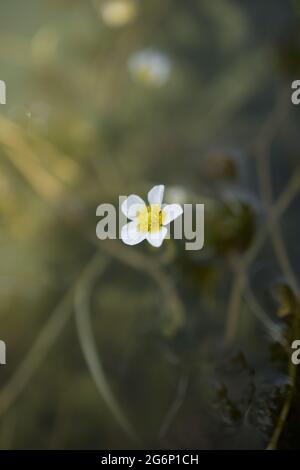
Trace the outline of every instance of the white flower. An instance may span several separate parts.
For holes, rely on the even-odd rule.
[[[144,49],[144,50],[134,53],[130,58],[128,62],[128,68],[134,79],[150,87],[160,87],[166,84],[170,76],[171,70],[171,63],[169,58],[164,54],[152,49]]]
[[[148,199],[149,205],[147,206],[143,200],[138,195],[131,195],[123,202],[121,207],[122,211],[131,222],[123,226],[121,232],[121,237],[124,243],[130,245],[134,245],[139,243],[146,239],[153,247],[160,247],[168,231],[166,226],[178,217],[183,213],[182,207],[178,204],[163,205],[164,185],[159,185],[153,187],[148,193]]]
[[[131,0],[110,0],[103,2],[101,0],[100,12],[104,22],[108,25],[112,27],[121,27],[130,22],[134,20],[137,14],[137,10],[135,1]]]

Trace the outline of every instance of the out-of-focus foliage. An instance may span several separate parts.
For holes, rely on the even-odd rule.
[[[299,12],[295,2],[275,0],[271,3],[254,0],[94,0],[11,0],[0,5],[0,78],[7,82],[7,105],[0,107],[0,338],[8,343],[8,364],[0,369],[0,448],[121,448],[137,446],[161,448],[264,448],[269,445],[285,448],[299,447],[299,373],[289,367],[291,341],[300,337],[298,324],[299,234],[299,203],[296,178],[294,195],[274,226],[263,232],[273,220],[272,200],[291,193],[288,183],[299,171],[299,111],[290,104],[290,82],[299,71]],[[145,194],[152,184],[166,184],[167,202],[205,203],[205,248],[201,251],[185,251],[183,241],[169,242],[158,251],[144,245],[134,248],[121,246],[121,242],[100,242],[95,235],[97,205],[103,202],[117,203],[119,194]],[[96,383],[82,353],[94,343],[99,362]],[[105,383],[109,385],[119,410],[105,403]],[[138,444],[124,431],[123,415],[140,439]],[[281,430],[277,427],[284,406],[290,410]],[[261,160],[271,163],[267,175],[259,169]],[[269,177],[272,188],[271,201],[266,186]],[[284,107],[277,105],[284,94]]]

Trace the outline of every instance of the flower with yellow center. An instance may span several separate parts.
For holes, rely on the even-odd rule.
[[[148,206],[138,195],[130,195],[123,203],[121,208],[123,213],[132,221],[122,227],[121,236],[124,243],[130,245],[134,245],[139,243],[146,239],[153,247],[160,247],[168,232],[167,225],[178,217],[183,213],[182,207],[178,204],[163,205],[164,185],[159,185],[153,187],[148,193]]]

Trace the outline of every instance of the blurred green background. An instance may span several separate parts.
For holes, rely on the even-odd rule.
[[[0,107],[0,338],[7,343],[7,365],[0,367],[0,448],[101,449],[126,448],[299,448],[300,416],[299,369],[290,363],[291,341],[300,338],[299,274],[299,197],[300,184],[299,149],[299,109],[291,104],[291,82],[300,78],[300,4],[289,0],[71,0],[9,0],[0,4],[0,78],[7,84],[7,104]],[[96,237],[96,207],[103,202],[118,203],[118,195],[136,193],[143,197],[154,184],[166,184],[166,202],[205,203],[205,245],[202,251],[185,251],[183,242],[168,240],[158,251],[149,246],[126,247],[121,241],[99,241]]]

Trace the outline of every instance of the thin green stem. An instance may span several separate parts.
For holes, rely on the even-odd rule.
[[[102,250],[109,255],[132,268],[145,273],[154,281],[162,295],[167,314],[167,318],[165,318],[166,330],[167,334],[172,335],[178,332],[183,326],[186,320],[186,314],[184,305],[180,298],[172,281],[158,261],[137,251],[133,248],[129,251],[119,243],[115,241],[111,241],[102,246]]]
[[[276,133],[277,128],[285,115],[288,108],[287,104],[288,102],[284,93],[283,100],[279,100],[276,112],[271,117],[269,127],[270,131],[267,135],[266,139],[262,141],[257,150],[257,161],[258,171],[260,178],[260,188],[263,201],[267,208],[272,206],[273,193],[271,177],[270,161],[271,155],[271,146]],[[270,236],[277,259],[286,278],[299,300],[299,284],[291,264],[281,232],[279,218],[274,218],[272,214],[267,222],[269,226]],[[276,449],[282,433],[291,408],[296,383],[297,373],[297,369],[290,359],[288,370],[291,383],[291,387],[284,402],[284,403],[267,449],[272,450]],[[293,331],[297,334],[299,328],[298,311],[294,313]],[[299,176],[296,173],[296,182]],[[293,182],[292,187],[296,187]],[[282,107],[283,102],[284,108]]]
[[[234,340],[236,336],[238,325],[239,316],[241,300],[242,294],[245,287],[246,277],[241,265],[237,261],[234,264],[234,278],[230,296],[227,316],[227,320],[225,332],[225,344],[230,345]]]
[[[269,443],[266,450],[276,450],[287,420],[289,415],[292,404],[295,391],[296,384],[297,378],[297,366],[290,360],[288,370],[289,375],[291,383],[290,388],[288,392],[282,408],[276,425],[274,429]],[[300,328],[299,327],[299,311],[294,312],[294,320],[293,329],[298,337]]]
[[[102,253],[96,253],[80,273],[76,283],[69,288],[57,306],[50,315],[31,348],[9,381],[4,386],[0,392],[0,415],[6,412],[14,403],[31,379],[42,363],[54,343],[62,332],[72,314],[73,297],[74,291],[89,270],[91,265],[97,262],[104,269],[104,258]]]
[[[94,284],[99,275],[103,270],[97,259],[90,265],[85,277],[77,287],[74,298],[74,303],[76,323],[78,336],[81,348],[92,378],[101,396],[117,422],[123,430],[132,440],[137,441],[137,436],[121,409],[112,391],[103,368],[95,342],[92,330],[90,316],[90,300]]]

